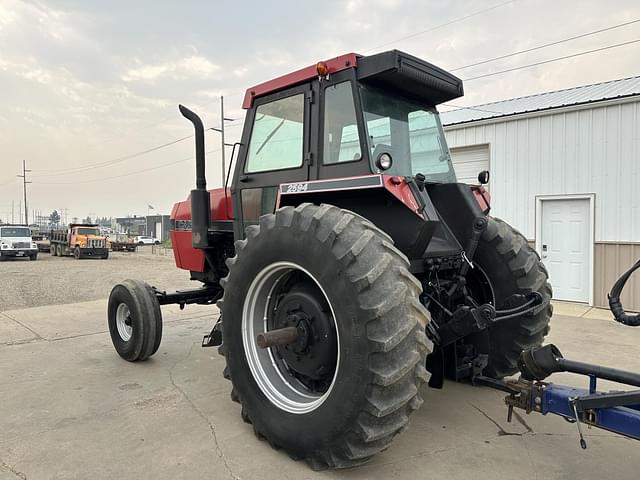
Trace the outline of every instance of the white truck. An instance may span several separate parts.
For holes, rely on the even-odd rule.
[[[23,225],[14,225],[0,224],[0,261],[10,257],[27,257],[31,260],[37,260],[38,248],[36,244],[32,239],[30,228]]]

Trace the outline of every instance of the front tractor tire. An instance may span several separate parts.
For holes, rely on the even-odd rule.
[[[427,379],[424,360],[432,348],[424,332],[430,315],[419,301],[422,285],[408,272],[408,260],[394,247],[391,238],[359,215],[330,205],[303,204],[295,208],[288,206],[260,218],[260,224],[246,228],[246,239],[236,242],[236,256],[228,261],[229,275],[222,281],[225,296],[219,303],[223,320],[223,343],[220,350],[228,362],[224,374],[232,383],[232,399],[241,403],[243,420],[252,424],[257,437],[266,439],[274,448],[283,448],[292,458],[305,459],[313,469],[349,467],[360,464],[387,447],[395,436],[407,427],[409,415],[421,405],[420,388]],[[295,341],[264,348],[257,346],[256,337],[267,332],[284,329],[294,332]]]
[[[545,305],[530,313],[498,323],[488,331],[488,338],[481,339],[479,349],[488,355],[488,364],[484,371],[486,375],[496,378],[501,378],[518,372],[517,361],[522,351],[542,344],[550,329],[549,325],[553,310],[551,303],[552,289],[548,281],[548,273],[535,250],[531,248],[523,235],[505,222],[497,218],[488,217],[488,225],[481,238],[474,260],[488,279],[491,286],[493,300],[498,308],[509,308],[505,303],[515,294],[540,293]]]
[[[151,287],[144,282],[135,280],[126,280],[112,288],[108,302],[108,324],[111,338],[115,349],[122,358],[131,362],[146,360],[158,350],[162,335],[162,317],[159,303]]]

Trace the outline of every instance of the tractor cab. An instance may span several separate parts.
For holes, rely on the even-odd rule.
[[[427,62],[395,50],[370,56],[347,54],[283,76],[248,89],[242,105],[247,111],[239,152],[231,182],[236,238],[243,238],[246,226],[257,223],[259,217],[286,205],[295,205],[303,201],[331,203],[376,220],[377,224],[391,235],[401,250],[410,257],[417,259],[416,268],[422,268],[421,260],[430,244],[430,256],[459,256],[461,247],[450,230],[439,228],[440,221],[429,196],[423,193],[425,184],[455,184],[456,179],[436,105],[463,95],[462,80]],[[475,212],[464,217],[467,226],[471,216],[479,214],[479,206],[473,205]],[[417,205],[403,206],[417,197]]]
[[[461,80],[433,65],[398,51],[392,51],[367,57],[350,53],[248,89],[243,106],[249,110],[241,143],[249,148],[241,150],[236,177],[247,181],[256,174],[286,170],[302,170],[295,177],[311,180],[377,173],[406,176],[422,173],[429,181],[456,182],[448,150],[436,108],[437,104],[461,96],[463,92]]]
[[[461,80],[431,64],[399,51],[391,51],[367,57],[349,54],[300,70],[248,89],[243,104],[248,111],[232,185],[236,195],[236,208],[242,209],[244,219],[273,211],[276,201],[277,188],[280,184],[381,174],[397,176],[423,175],[430,182],[455,182],[456,178],[437,111],[435,105],[463,95]]]

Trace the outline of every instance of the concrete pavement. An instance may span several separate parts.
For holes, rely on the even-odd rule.
[[[215,350],[200,348],[201,335],[208,333],[216,312],[214,307],[189,307],[181,313],[175,306],[163,307],[165,322],[163,341],[157,354],[147,362],[132,365],[120,359],[112,348],[106,325],[106,301],[0,312],[0,479],[184,479],[211,478],[219,479],[384,478],[508,479],[515,478],[573,479],[636,479],[640,468],[639,443],[599,430],[587,430],[588,451],[580,450],[575,426],[554,417],[518,414],[511,424],[506,423],[506,412],[500,392],[450,383],[441,391],[425,388],[423,407],[412,416],[410,429],[364,467],[346,471],[313,472],[302,462],[295,462],[255,438],[250,427],[242,422],[238,405],[229,400],[230,384],[221,377],[224,361]],[[554,318],[550,341],[556,343],[567,357],[640,371],[640,329],[621,326],[612,321],[559,315]],[[563,374],[553,380],[579,384],[574,376]]]

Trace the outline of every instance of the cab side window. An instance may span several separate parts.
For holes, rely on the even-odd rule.
[[[325,93],[324,134],[323,163],[328,164],[358,160],[362,157],[359,138],[351,82],[347,81],[326,87]]]
[[[304,126],[304,94],[299,94],[280,99],[257,107],[249,145],[245,170],[247,173],[251,173],[301,167],[303,162]]]

